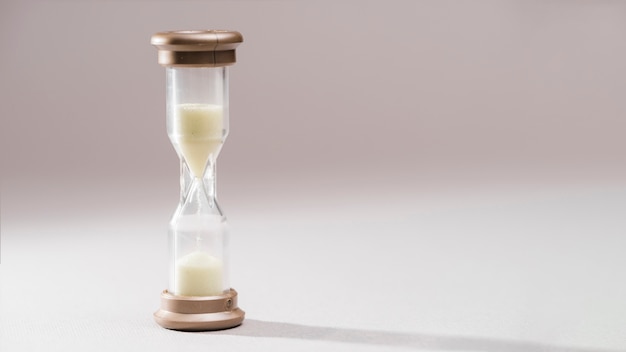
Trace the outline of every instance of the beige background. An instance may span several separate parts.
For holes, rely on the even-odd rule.
[[[150,35],[155,31],[186,28],[232,28],[244,33],[245,43],[238,52],[239,62],[231,71],[231,135],[219,160],[220,194],[224,201],[240,192],[299,192],[307,188],[373,190],[388,187],[419,188],[425,185],[497,184],[520,185],[602,182],[624,182],[626,174],[626,64],[626,4],[616,1],[212,1],[201,2],[5,1],[1,4],[2,76],[2,190],[45,183],[49,188],[96,184],[98,188],[163,188],[176,193],[177,159],[164,133],[164,70],[156,64],[156,50],[148,44]]]

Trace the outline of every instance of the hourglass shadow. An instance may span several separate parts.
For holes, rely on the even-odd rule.
[[[213,332],[210,334],[218,334],[238,336],[282,338],[350,343],[402,347],[420,350],[430,350],[449,351],[472,350],[490,352],[547,352],[620,352],[616,350],[600,349],[589,349],[559,346],[529,342],[481,338],[444,336],[408,333],[399,333],[380,331],[311,326],[287,323],[262,321],[247,318],[242,325],[234,329]]]

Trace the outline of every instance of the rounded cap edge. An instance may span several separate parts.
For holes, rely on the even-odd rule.
[[[243,42],[243,36],[238,31],[222,30],[182,30],[180,31],[168,31],[155,33],[151,38],[151,44],[155,46],[158,50],[158,63],[164,66],[212,67],[233,65],[236,61],[235,50],[239,44]]]

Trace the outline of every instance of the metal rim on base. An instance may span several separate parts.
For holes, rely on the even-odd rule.
[[[168,329],[184,331],[205,331],[226,329],[235,327],[239,325],[243,322],[245,316],[245,312],[237,307],[237,293],[233,288],[229,292],[222,295],[205,297],[185,296],[179,296],[171,294],[166,290],[161,295],[161,308],[153,314],[156,322],[163,327]]]

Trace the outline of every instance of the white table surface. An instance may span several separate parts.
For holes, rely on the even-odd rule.
[[[37,201],[35,196],[5,189],[3,194],[0,345],[2,351],[152,350],[312,351],[329,350],[370,351],[409,350],[436,351],[626,351],[626,190],[623,186],[598,185],[586,187],[504,190],[489,193],[488,189],[451,192],[391,192],[375,194],[321,191],[304,198],[283,192],[280,197],[262,202],[253,196],[230,199],[227,211],[232,228],[232,284],[240,293],[240,306],[248,313],[242,327],[218,332],[188,333],[165,330],[153,322],[152,313],[158,308],[159,294],[166,284],[166,221],[174,205],[169,200],[149,205],[149,187],[131,197],[121,192],[77,193],[52,198],[50,191]]]

